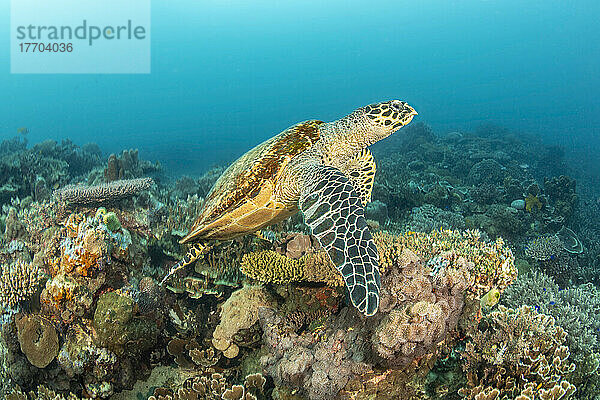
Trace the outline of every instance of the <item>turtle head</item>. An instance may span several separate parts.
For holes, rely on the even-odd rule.
[[[363,148],[387,137],[410,122],[417,113],[413,108],[403,101],[397,100],[390,101],[382,102],[368,105],[355,110],[352,114],[348,116],[351,124],[355,126],[352,130],[360,136],[359,141]]]
[[[392,100],[390,101],[382,102],[368,105],[356,111],[358,111],[363,113],[367,123],[375,127],[375,129],[385,131],[388,135],[411,122],[413,118],[417,113],[414,109],[405,102],[398,100]]]

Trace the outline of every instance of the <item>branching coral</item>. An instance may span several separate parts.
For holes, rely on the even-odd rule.
[[[19,260],[11,264],[2,266],[0,278],[0,303],[9,308],[15,308],[21,302],[29,299],[38,289],[40,284],[45,278],[44,274],[37,264],[25,262]]]
[[[576,367],[569,359],[569,349],[564,344],[566,337],[565,331],[556,325],[553,317],[535,312],[533,308],[526,306],[513,310],[501,306],[499,310],[493,312],[480,324],[480,328],[467,344],[464,355],[465,361],[464,367],[469,384],[458,392],[467,399],[504,398],[527,399],[565,399],[575,392],[576,387],[567,380]]]
[[[18,218],[16,209],[13,207],[11,207],[6,218],[5,223],[5,228],[3,240],[7,242],[24,237],[26,234],[26,226]]]
[[[525,254],[526,256],[538,261],[546,261],[558,256],[563,250],[563,245],[560,239],[555,235],[548,236],[541,236],[534,239],[529,242],[525,250]]]
[[[110,183],[91,186],[85,186],[69,185],[54,192],[54,195],[57,199],[73,205],[94,205],[105,204],[128,198],[150,188],[153,183],[152,178],[139,178],[135,179],[118,180]]]
[[[553,279],[541,272],[534,272],[522,276],[504,292],[501,300],[503,304],[512,307],[519,307],[523,305],[529,305],[536,308],[540,312],[553,316],[557,324],[568,333],[566,341],[569,347],[572,358],[576,364],[576,369],[571,376],[571,380],[578,388],[578,396],[582,398],[592,398],[600,389],[600,380],[598,374],[600,362],[600,290],[590,284],[560,290],[558,286]]]

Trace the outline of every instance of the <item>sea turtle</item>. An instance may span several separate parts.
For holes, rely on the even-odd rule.
[[[294,125],[249,151],[228,167],[216,182],[207,196],[201,212],[188,234],[179,242],[194,244],[181,261],[173,266],[163,282],[174,272],[192,263],[201,255],[209,240],[226,240],[254,232],[294,214],[299,210],[303,212],[305,221],[343,277],[353,304],[365,315],[373,315],[378,309],[380,281],[377,250],[367,226],[363,208],[370,200],[376,166],[368,146],[388,136],[410,122],[417,113],[404,101],[392,100],[362,107],[336,121],[326,123],[318,120],[309,120]]]

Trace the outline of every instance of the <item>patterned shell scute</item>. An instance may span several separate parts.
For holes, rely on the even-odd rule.
[[[228,168],[218,180],[207,197],[203,211],[190,231],[194,231],[202,226],[210,223],[236,208],[246,200],[255,197],[260,191],[265,181],[274,181],[278,178],[282,166],[286,165],[286,161],[298,155],[313,145],[320,137],[319,127],[324,121],[308,120],[291,127],[274,137],[259,145],[245,154]]]

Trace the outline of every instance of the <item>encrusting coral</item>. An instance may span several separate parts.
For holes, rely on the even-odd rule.
[[[222,351],[227,358],[233,358],[237,356],[239,352],[239,346],[233,342],[234,336],[241,330],[250,328],[259,320],[258,311],[259,307],[270,307],[274,305],[274,301],[262,286],[245,286],[232,294],[222,306],[221,311],[221,318],[220,322],[214,330],[212,342],[216,349]]]
[[[569,349],[565,344],[566,334],[564,330],[556,325],[553,317],[537,313],[532,307],[524,306],[518,309],[510,309],[500,306],[499,310],[493,312],[479,324],[479,329],[471,335],[471,340],[467,343],[464,355],[464,369],[467,376],[467,385],[458,392],[467,399],[500,399],[504,398],[521,399],[567,399],[576,391],[575,386],[569,382],[569,375],[575,370],[575,366],[569,359]]]
[[[18,338],[22,352],[24,353],[31,364],[39,368],[43,368],[52,362],[59,352],[59,340],[57,332],[55,328],[50,321],[43,317],[38,315],[23,315],[16,318],[16,324],[18,332]]]

